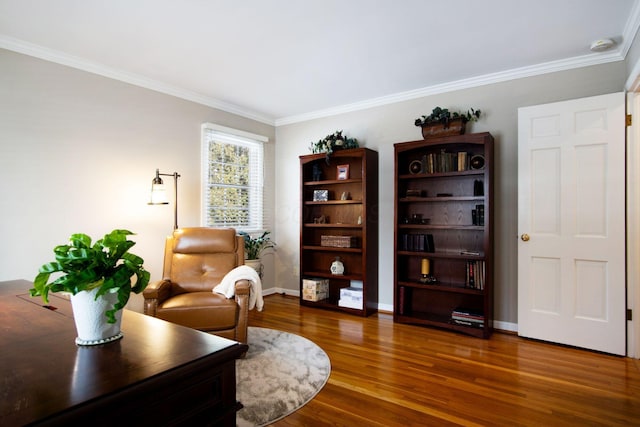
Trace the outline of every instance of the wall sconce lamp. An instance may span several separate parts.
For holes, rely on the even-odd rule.
[[[176,172],[169,174],[160,173],[158,168],[156,170],[156,174],[152,181],[151,192],[151,198],[148,204],[152,205],[169,204],[166,193],[166,189],[162,179],[160,176],[172,176],[174,179],[174,230],[178,228],[178,178],[181,176]]]

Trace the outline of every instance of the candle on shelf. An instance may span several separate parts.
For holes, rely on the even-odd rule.
[[[421,261],[421,276],[419,280],[421,283],[426,284],[434,284],[438,281],[437,280],[431,273],[430,268],[430,260],[424,257]]]
[[[424,258],[422,259],[421,270],[421,274],[424,275],[429,275],[430,273],[430,263],[429,259]]]

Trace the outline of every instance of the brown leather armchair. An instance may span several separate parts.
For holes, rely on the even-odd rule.
[[[222,280],[225,275],[237,266],[244,264],[244,241],[233,228],[219,229],[195,227],[175,230],[172,235],[167,237],[164,256],[163,279],[149,284],[143,293],[144,299],[144,313],[170,322],[205,331],[244,343],[247,343],[247,330],[250,283],[246,280],[238,280],[235,284],[235,298],[228,299],[223,295],[211,291]]]

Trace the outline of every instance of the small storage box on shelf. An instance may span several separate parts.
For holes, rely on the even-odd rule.
[[[364,147],[333,152],[329,158],[324,154],[300,155],[301,175],[300,305],[337,310],[363,316],[367,316],[377,311],[378,299],[378,227],[376,210],[378,203],[378,152]],[[327,295],[312,295],[310,291],[305,292],[305,281],[324,279],[328,282]],[[344,273],[339,275],[331,274],[331,265],[337,259],[344,265]],[[360,290],[353,290],[355,283]]]
[[[394,144],[395,158],[394,185],[395,189],[394,296],[394,318],[395,322],[439,327],[485,338],[492,334],[493,301],[493,138],[489,133],[478,133],[399,143]]]
[[[304,300],[318,302],[327,299],[329,294],[329,283],[328,279],[314,278],[306,278],[302,280],[302,299]]]
[[[341,236],[325,235],[321,235],[321,246],[328,247],[337,247],[348,248],[357,247],[357,238],[354,236]]]

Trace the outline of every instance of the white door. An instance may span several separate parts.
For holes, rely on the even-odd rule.
[[[624,92],[530,107],[520,108],[518,120],[518,240],[518,329],[521,336],[622,355],[625,351],[625,99]]]

